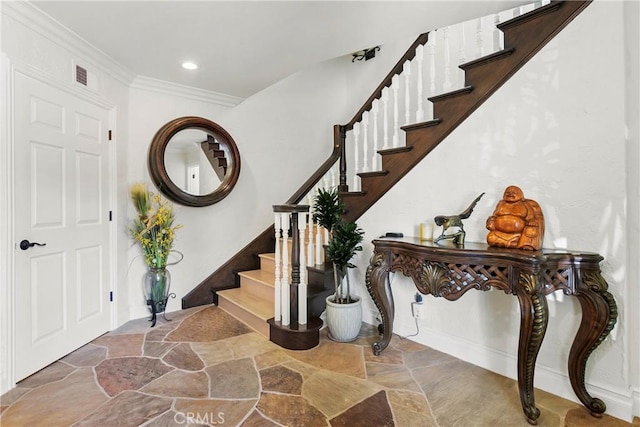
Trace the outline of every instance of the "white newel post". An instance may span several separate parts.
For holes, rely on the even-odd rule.
[[[290,323],[290,295],[289,266],[288,239],[290,235],[290,228],[289,213],[281,213],[281,217],[283,230],[282,259],[282,264],[281,297],[282,318],[281,322],[282,326],[288,326]]]
[[[299,248],[300,256],[300,281],[298,285],[298,325],[307,325],[307,271],[306,267],[307,263],[305,259],[305,250],[304,239],[307,221],[307,213],[301,212],[298,219],[298,231],[301,238],[301,243]]]
[[[281,218],[280,213],[274,213],[275,221],[275,263],[274,302],[274,321],[281,321],[281,273],[280,269],[281,259],[280,247],[281,241],[280,233],[281,227]]]

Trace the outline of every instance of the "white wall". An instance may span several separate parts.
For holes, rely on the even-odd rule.
[[[176,118],[186,116],[200,116],[217,123],[230,107],[184,95],[176,95],[176,92],[158,90],[159,82],[150,83],[145,79],[138,78],[130,90],[129,103],[129,142],[128,171],[124,184],[128,188],[136,182],[145,182],[153,192],[157,192],[149,176],[146,160],[149,146],[156,132],[166,123]],[[181,309],[180,298],[198,283],[201,266],[206,263],[205,248],[211,247],[212,229],[229,208],[229,203],[226,199],[212,207],[204,208],[193,208],[174,204],[176,223],[184,226],[177,231],[174,248],[186,255],[182,262],[169,268],[172,275],[172,292],[176,293],[177,298],[168,302],[167,312]],[[149,315],[142,291],[142,277],[146,268],[139,246],[134,244],[128,233],[128,228],[135,214],[127,193],[123,201],[127,208],[126,220],[120,230],[120,238],[128,243],[128,256],[125,295],[123,300],[128,308],[129,316],[124,321]]]
[[[611,414],[630,420],[632,412],[632,392],[638,388],[637,367],[637,292],[638,262],[627,258],[638,241],[637,223],[627,230],[629,201],[638,199],[638,181],[627,182],[627,171],[638,168],[637,150],[633,161],[626,162],[627,149],[638,146],[637,130],[633,141],[625,141],[625,79],[623,2],[596,2],[590,6],[555,39],[357,222],[366,232],[367,242],[389,230],[417,236],[419,223],[429,221],[437,214],[452,214],[461,211],[481,192],[487,192],[466,224],[467,241],[484,241],[487,231],[483,225],[507,185],[520,185],[527,197],[537,200],[542,206],[546,219],[545,247],[567,248],[601,253],[605,258],[601,268],[619,307],[619,323],[611,334],[590,357],[586,373],[589,392],[604,398]],[[425,300],[427,319],[419,322],[420,332],[415,340],[511,377],[515,377],[519,320],[517,299],[500,291],[470,292],[455,303],[429,297]],[[576,299],[558,292],[548,297],[550,317],[546,336],[537,360],[536,386],[575,400],[568,381],[566,362],[572,340],[579,323],[580,307]],[[392,285],[396,309],[395,332],[405,336],[416,332],[410,306],[416,291],[412,281],[396,273]],[[361,284],[373,247],[369,243],[358,257],[356,276]],[[369,298],[365,298],[368,321],[375,324],[375,307]],[[358,293],[368,295],[362,284]]]
[[[0,164],[2,188],[0,195],[0,227],[2,231],[0,242],[0,269],[2,273],[0,284],[0,310],[2,327],[0,331],[0,395],[13,386],[13,334],[25,332],[14,330],[13,311],[21,308],[10,305],[13,301],[14,277],[12,255],[14,249],[13,220],[13,200],[14,185],[12,175],[11,129],[12,75],[16,70],[64,89],[86,99],[112,109],[110,120],[114,137],[110,178],[115,185],[111,195],[112,205],[108,208],[114,210],[114,227],[118,227],[121,218],[123,186],[120,178],[126,169],[127,149],[127,116],[128,112],[127,87],[132,75],[42,15],[29,4],[20,2],[2,3],[2,80],[0,84],[2,104],[2,124]],[[120,267],[126,264],[126,242],[113,235],[112,242],[114,291],[118,296],[118,286],[124,276],[124,269]],[[85,67],[90,75],[90,89],[82,88],[73,83],[75,63]],[[128,312],[117,312],[116,307],[123,307],[127,304],[115,304],[112,309],[115,328],[119,316],[128,321]]]
[[[141,181],[151,184],[145,159],[149,143],[158,129],[167,122],[177,117],[189,115],[201,116],[219,124],[231,134],[240,152],[241,166],[239,179],[231,194],[221,201],[209,207],[197,208],[175,205],[176,222],[184,226],[177,233],[174,248],[184,254],[184,260],[177,265],[169,267],[172,275],[172,292],[176,293],[176,299],[169,301],[167,312],[180,309],[180,299],[273,222],[272,205],[284,203],[328,156],[332,146],[332,127],[344,109],[344,80],[341,65],[344,61],[340,59],[321,64],[293,75],[231,108],[136,87],[130,91],[130,136],[128,185]],[[130,267],[127,278],[130,318],[145,317],[148,312],[143,300],[140,282],[145,266],[138,247],[133,246],[129,252]],[[128,214],[133,215],[132,206]]]
[[[359,221],[369,241],[388,230],[417,234],[417,225],[437,215],[458,212],[483,190],[487,193],[466,225],[468,241],[485,239],[484,223],[507,184],[517,184],[543,207],[548,222],[544,245],[599,252],[606,258],[602,269],[621,310],[617,328],[591,357],[587,369],[588,389],[605,400],[614,415],[628,419],[633,395],[640,415],[639,386],[638,241],[639,155],[638,148],[638,3],[595,2],[562,33]],[[223,125],[235,139],[243,162],[237,188],[224,201],[207,208],[176,207],[177,221],[186,226],[178,232],[175,248],[185,253],[185,260],[171,268],[177,299],[169,303],[169,311],[180,308],[179,299],[271,223],[271,205],[284,202],[330,154],[333,124],[346,122],[398,58],[394,42],[382,47],[374,61],[348,64],[350,57],[326,62],[297,73],[232,108],[192,97],[167,94],[140,83],[127,91],[123,70],[104,74],[100,95],[116,107],[115,141],[117,145],[115,213],[116,223],[117,324],[148,314],[139,285],[145,267],[126,230],[132,213],[127,190],[136,180],[150,183],[146,167],[146,152],[154,132],[166,122],[181,115],[200,115]],[[499,292],[471,292],[456,303],[426,298],[428,316],[416,340],[514,377],[519,317],[516,299]],[[69,78],[71,60],[82,57],[97,70],[108,68],[82,48],[63,48],[64,41],[52,41],[28,25],[7,21],[3,14],[3,64],[28,64],[58,80]],[[581,311],[574,298],[549,297],[550,324],[538,361],[535,385],[573,399],[566,375],[566,355]],[[10,207],[7,200],[9,154],[4,143],[0,155],[3,182],[0,192],[1,279],[10,283]],[[409,307],[415,288],[409,280],[396,274],[393,284],[397,310],[396,332],[407,335],[415,331]],[[3,283],[0,296],[2,318],[0,394],[11,384],[7,362],[6,318],[11,313],[9,288]],[[358,258],[356,276],[361,282],[372,250],[370,243]],[[373,303],[366,297],[367,320],[375,324]],[[625,45],[630,66],[623,68]],[[358,293],[368,295],[363,286]]]
[[[636,284],[640,283],[640,273],[637,267],[640,257],[640,200],[640,145],[640,1],[624,2],[625,61],[626,99],[626,119],[627,175],[627,185],[629,196],[627,230],[627,234],[631,236],[627,260],[627,265],[636,267],[629,269],[629,282],[637,286],[629,286],[628,303],[628,309],[631,314],[628,328],[630,332],[629,349],[629,360],[631,364],[629,374],[633,388],[635,409],[633,414],[640,415],[640,314],[637,309],[640,301],[640,287]]]

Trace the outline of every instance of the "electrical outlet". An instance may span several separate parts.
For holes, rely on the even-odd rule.
[[[412,302],[412,313],[414,318],[419,319],[425,319],[426,316],[422,302]]]

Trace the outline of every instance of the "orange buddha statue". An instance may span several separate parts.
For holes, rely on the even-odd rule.
[[[487,236],[487,243],[492,246],[530,250],[541,250],[544,233],[544,219],[542,211],[539,205],[536,201],[524,198],[522,190],[516,186],[508,186],[504,192],[503,199],[498,202],[493,213],[486,221],[486,228],[490,230]]]

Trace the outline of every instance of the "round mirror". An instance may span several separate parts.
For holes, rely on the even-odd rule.
[[[176,119],[171,121],[158,130],[152,141],[149,149],[148,166],[151,177],[158,190],[171,200],[179,204],[198,207],[207,206],[219,201],[228,195],[238,180],[240,168],[240,156],[236,145],[231,136],[218,124],[203,118],[190,116]]]

